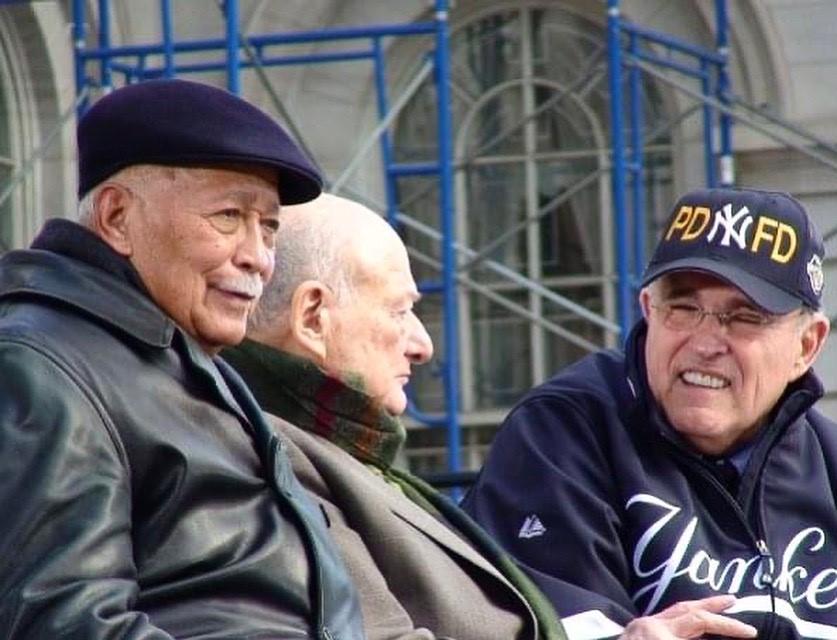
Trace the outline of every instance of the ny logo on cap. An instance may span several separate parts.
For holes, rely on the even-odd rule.
[[[735,213],[730,202],[714,212],[714,222],[705,239],[709,243],[715,242],[721,246],[728,247],[735,245],[739,250],[757,253],[768,250],[770,259],[781,264],[786,264],[794,257],[798,243],[796,230],[790,225],[765,215],[758,216],[757,220],[751,215],[747,206],[743,206]],[[708,207],[683,205],[674,217],[665,236],[666,242],[673,239],[682,242],[692,241],[704,235],[712,217],[711,211]],[[756,221],[755,231],[748,240],[748,232]]]

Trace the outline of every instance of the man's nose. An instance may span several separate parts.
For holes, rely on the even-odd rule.
[[[234,258],[236,266],[250,272],[262,274],[266,280],[272,273],[274,262],[274,254],[273,247],[266,242],[260,219],[251,217],[244,226],[244,231],[237,248]]]
[[[423,324],[415,314],[411,311],[411,316],[412,324],[407,347],[407,356],[412,364],[423,364],[427,362],[432,358],[433,352],[433,343],[429,334]]]
[[[716,316],[710,318],[705,316],[699,324],[691,331],[689,343],[694,350],[703,357],[710,357],[724,353],[729,350],[729,345],[727,341],[729,326],[725,324]]]

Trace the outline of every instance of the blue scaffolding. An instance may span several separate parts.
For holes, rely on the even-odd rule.
[[[645,235],[648,225],[645,214],[644,189],[642,97],[641,75],[648,65],[671,70],[700,82],[703,114],[703,140],[706,187],[731,186],[734,181],[732,146],[732,119],[728,111],[713,108],[713,101],[726,106],[729,102],[729,61],[727,0],[715,0],[716,49],[712,51],[659,32],[643,28],[624,19],[621,15],[619,0],[608,0],[607,34],[612,143],[612,183],[616,240],[618,295],[617,305],[622,336],[626,336],[635,319],[636,289],[646,261]],[[626,142],[624,105],[630,125],[630,141]],[[623,86],[627,81],[629,98],[625,104]],[[677,52],[681,59],[675,61],[670,54]],[[630,195],[626,188],[630,177]],[[631,239],[628,231],[629,225],[633,231]],[[720,140],[716,142],[716,126]]]
[[[446,428],[449,471],[460,471],[459,374],[459,349],[454,215],[452,127],[449,86],[450,66],[448,0],[435,0],[433,19],[423,22],[320,29],[310,31],[249,35],[239,32],[239,0],[223,1],[224,37],[179,41],[174,36],[173,0],[159,0],[161,41],[155,43],[118,46],[111,44],[111,0],[97,0],[98,26],[95,46],[88,44],[86,0],[72,0],[75,71],[79,115],[86,110],[93,90],[105,92],[114,87],[114,75],[121,76],[120,84],[193,73],[224,72],[228,90],[240,93],[242,71],[278,66],[367,60],[373,67],[378,113],[382,122],[378,138],[384,167],[387,219],[394,225],[398,224],[397,181],[404,176],[437,176],[439,183],[439,225],[442,260],[441,278],[436,282],[422,283],[422,290],[442,295],[444,356],[439,368],[444,388],[445,411],[440,415],[428,415],[411,406],[413,416],[427,424]],[[612,142],[612,182],[619,328],[624,337],[634,320],[636,286],[646,260],[643,167],[642,74],[660,67],[699,80],[701,88],[697,97],[702,100],[706,182],[708,186],[733,183],[731,120],[729,113],[728,44],[727,0],[715,0],[716,30],[714,51],[635,25],[622,17],[618,0],[607,0],[607,40]],[[384,39],[399,36],[432,36],[433,52],[428,61],[437,93],[437,159],[429,163],[396,163],[389,128],[395,113],[388,96]],[[274,52],[277,46],[324,42],[357,43],[357,48],[298,55],[279,55]],[[209,62],[183,62],[181,56],[200,52],[218,56]]]

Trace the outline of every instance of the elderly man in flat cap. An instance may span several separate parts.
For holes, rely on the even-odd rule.
[[[292,472],[281,440],[272,433],[243,381],[215,355],[244,337],[247,321],[272,271],[280,205],[307,201],[320,193],[319,176],[284,132],[268,115],[225,91],[186,81],[160,80],[121,88],[96,103],[78,125],[80,221],[50,220],[28,250],[9,252],[0,261],[0,613],[3,638],[160,638],[305,638],[354,640],[364,638],[356,593],[328,536],[323,514],[306,496]]]

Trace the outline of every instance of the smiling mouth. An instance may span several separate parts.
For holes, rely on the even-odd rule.
[[[730,381],[725,378],[695,371],[686,371],[680,374],[680,379],[685,383],[690,386],[712,389],[721,389],[730,386]]]

